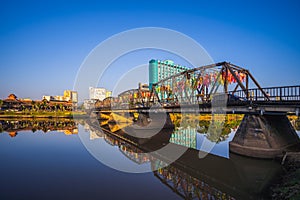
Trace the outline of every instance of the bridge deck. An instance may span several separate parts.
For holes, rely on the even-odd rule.
[[[117,108],[119,107],[113,108],[103,108],[99,110],[95,111],[96,113],[100,112],[104,113],[111,112],[156,112],[179,113],[224,113],[230,114],[228,113],[237,114],[274,114],[278,113],[289,114],[294,114],[299,115],[300,107],[300,101],[282,101],[278,102],[274,101],[241,101],[237,102],[228,102],[226,106],[220,106],[214,105],[213,107],[211,103],[197,104],[188,104],[157,106],[147,107],[143,107]]]

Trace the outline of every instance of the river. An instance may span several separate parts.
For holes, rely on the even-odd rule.
[[[268,198],[268,187],[281,171],[281,167],[279,163],[273,160],[260,160],[248,158],[230,153],[228,145],[235,133],[237,123],[232,123],[217,136],[207,133],[207,123],[205,122],[192,126],[182,123],[174,129],[167,128],[158,131],[159,142],[148,141],[147,139],[135,140],[123,131],[127,126],[117,128],[113,125],[107,124],[102,126],[108,131],[104,131],[97,126],[98,120],[43,120],[1,120],[2,133],[0,133],[0,199],[154,199],[249,199]],[[210,150],[209,154],[202,150]],[[168,151],[160,151],[168,148]],[[207,146],[202,146],[206,142]]]

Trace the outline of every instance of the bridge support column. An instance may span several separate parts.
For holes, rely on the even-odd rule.
[[[300,140],[297,134],[291,124],[286,115],[252,115],[248,114],[250,115],[245,115],[232,141],[229,143],[231,152],[251,157],[264,158],[273,158],[282,155],[284,151],[294,147],[298,147],[300,144]]]
[[[151,113],[153,114],[145,113],[139,113],[138,120],[137,118],[137,123],[142,126],[147,126],[149,123],[150,125],[150,127],[161,128],[174,128],[174,125],[171,120],[169,113],[165,113],[163,112],[161,113]]]

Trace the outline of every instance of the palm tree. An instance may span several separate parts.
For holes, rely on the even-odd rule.
[[[54,110],[56,113],[59,107],[56,103],[54,106]]]
[[[36,104],[37,103],[33,100],[32,99],[31,106],[32,104],[31,110],[35,110]]]
[[[25,106],[23,105],[21,105],[21,111],[25,112]]]
[[[43,98],[42,103],[43,110],[46,110],[47,106],[48,103],[46,99],[44,99]]]
[[[64,111],[64,106],[61,104],[59,104],[60,110],[63,111]]]
[[[1,109],[3,104],[3,100],[1,98],[0,100],[0,111]]]
[[[36,103],[35,107],[38,112],[41,108],[41,105],[38,101],[38,103]]]

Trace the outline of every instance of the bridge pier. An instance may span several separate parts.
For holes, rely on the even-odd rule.
[[[298,136],[287,117],[285,114],[279,115],[256,115],[246,114],[243,119],[233,139],[229,144],[231,152],[242,155],[259,158],[272,158],[283,155],[283,152],[300,145],[300,140]]]
[[[169,113],[166,113],[162,112],[162,113],[158,112],[159,113],[152,113],[151,115],[148,113],[139,113],[139,115],[136,123],[141,126],[143,127],[144,126],[148,128],[174,128],[174,125],[171,120]]]

